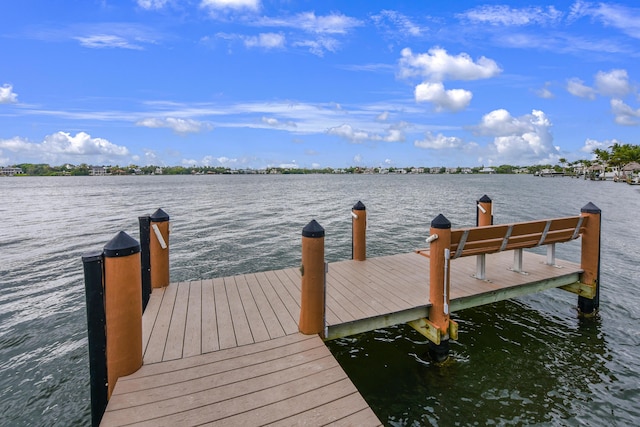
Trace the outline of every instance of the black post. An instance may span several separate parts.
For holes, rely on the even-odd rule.
[[[142,292],[142,308],[144,312],[148,303],[152,289],[151,288],[151,274],[150,251],[150,215],[139,216],[140,237],[141,255]]]
[[[108,391],[107,382],[106,339],[106,320],[104,302],[104,279],[103,275],[104,259],[102,250],[88,253],[82,256],[84,270],[89,351],[92,426],[99,426],[101,420],[107,405],[107,395]]]

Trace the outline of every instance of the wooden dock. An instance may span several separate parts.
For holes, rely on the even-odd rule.
[[[143,367],[135,373],[119,379],[102,420],[104,426],[127,425],[179,426],[192,425],[382,425],[317,334],[304,336],[298,332],[301,286],[301,275],[298,267],[209,280],[174,283],[163,289],[154,289],[143,317]],[[429,305],[429,259],[414,253],[351,261],[330,262],[326,279],[326,318],[328,339],[345,336],[428,317]],[[579,265],[559,260],[555,266],[545,264],[545,256],[524,251],[522,263],[525,273],[512,271],[513,251],[486,255],[486,280],[475,279],[476,261],[473,256],[451,260],[451,285],[450,310],[454,311],[576,283],[582,270]]]

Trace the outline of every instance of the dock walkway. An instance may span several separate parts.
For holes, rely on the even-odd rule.
[[[118,380],[102,421],[103,426],[128,425],[327,425],[382,425],[319,337],[299,334],[298,329],[300,306],[301,280],[299,268],[289,268],[209,280],[175,283],[163,289],[154,289],[143,317],[143,367],[136,373]],[[340,337],[428,317],[429,306],[429,260],[420,254],[411,253],[369,259],[365,261],[342,261],[329,264],[326,282],[326,318],[328,338]],[[501,252],[487,256],[486,280],[475,279],[476,261],[473,256],[452,260],[450,310],[455,311],[578,282],[581,269],[577,264],[558,260],[555,267],[545,264],[545,256],[524,251],[523,265],[526,274],[512,271],[513,252]]]

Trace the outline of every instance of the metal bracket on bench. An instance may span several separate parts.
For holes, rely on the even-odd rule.
[[[524,275],[528,275],[528,273],[524,271],[523,270],[523,249],[521,248],[519,249],[515,249],[514,252],[514,262],[513,266],[510,270]]]

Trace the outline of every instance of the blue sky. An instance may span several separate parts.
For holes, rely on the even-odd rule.
[[[0,166],[26,162],[55,164],[224,166],[232,168],[386,166],[478,166],[556,164],[559,160],[591,159],[593,148],[606,148],[615,142],[637,144],[640,121],[640,5],[635,1],[599,3],[579,0],[546,2],[399,1],[187,0],[23,0],[3,3],[0,31]]]

